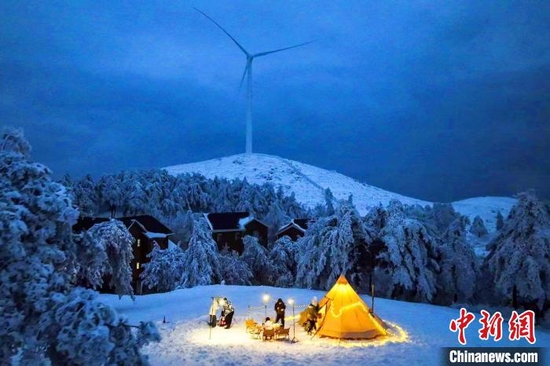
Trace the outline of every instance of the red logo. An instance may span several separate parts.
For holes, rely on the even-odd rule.
[[[460,308],[460,315],[459,319],[454,319],[450,321],[449,329],[453,332],[459,331],[458,339],[461,344],[464,345],[466,344],[465,330],[469,325],[475,318],[474,314],[467,312],[466,308]]]
[[[520,315],[514,310],[509,321],[509,340],[518,340],[524,337],[530,344],[534,344],[536,342],[535,331],[535,313],[531,310],[527,310]]]
[[[520,314],[513,310],[508,323],[509,335],[509,339],[513,341],[525,338],[531,344],[536,343],[535,330],[535,312],[528,310]],[[493,337],[494,341],[498,341],[502,339],[503,333],[503,324],[504,318],[500,312],[496,312],[492,315],[485,310],[481,310],[482,317],[479,321],[481,327],[478,331],[480,340],[489,340],[489,337]],[[469,313],[465,308],[461,308],[459,318],[450,320],[449,329],[453,332],[458,332],[458,340],[461,345],[466,345],[465,329],[474,321],[475,317],[474,313]]]
[[[478,321],[482,324],[482,328],[479,331],[479,338],[482,340],[488,340],[490,336],[494,337],[494,341],[499,341],[502,337],[502,328],[503,318],[500,312],[497,312],[490,317],[490,313],[484,310],[481,310],[482,318]]]

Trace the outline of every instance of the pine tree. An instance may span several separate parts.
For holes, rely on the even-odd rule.
[[[220,282],[222,278],[221,273],[221,264],[216,242],[212,238],[212,234],[204,217],[200,217],[194,222],[192,235],[190,239],[188,248],[186,252],[183,266],[185,270],[182,277],[182,287],[190,287],[208,285]]]
[[[220,260],[223,264],[221,268],[221,276],[226,285],[239,285],[244,286],[251,285],[251,281],[254,276],[248,265],[241,259],[236,251],[230,251],[226,246],[220,253]]]
[[[88,232],[90,240],[97,242],[91,246],[102,248],[108,258],[104,270],[106,275],[110,275],[110,281],[109,286],[115,289],[116,293],[121,297],[128,294],[134,300],[132,284],[132,275],[131,262],[133,258],[133,245],[135,240],[121,221],[113,219],[106,222],[95,224]]]
[[[278,287],[291,287],[294,285],[296,276],[296,266],[297,244],[291,240],[288,236],[283,236],[275,242],[268,256],[270,262],[272,266],[272,270],[269,282]]]
[[[489,254],[486,258],[486,264],[493,278],[496,289],[507,300],[513,300],[513,293],[517,293],[517,302],[525,304],[530,303],[535,303],[540,311],[550,298],[550,217],[542,204],[533,192],[529,191],[518,195],[518,201],[509,214],[500,233],[488,246]]]
[[[320,219],[311,226],[304,237],[298,240],[299,254],[296,281],[298,285],[303,287],[329,289],[340,275],[344,274],[351,278],[353,282],[360,282],[360,279],[364,279],[364,272],[360,260],[364,259],[360,254],[366,250],[365,232],[362,221],[355,209],[347,201],[339,201],[334,214],[324,219]]]
[[[55,347],[51,347],[47,354],[52,364],[91,365],[149,365],[147,356],[140,354],[140,348],[151,341],[160,341],[160,336],[153,323],[141,323],[137,326],[130,325],[112,309],[97,300],[97,293],[77,287],[70,292],[65,298],[54,306],[54,310],[46,314],[47,318],[42,320],[49,325],[42,330],[53,336]],[[35,364],[36,358],[29,364]]]
[[[113,216],[119,215],[119,211],[122,204],[122,188],[120,182],[116,175],[105,175],[99,180],[98,184],[99,194],[101,201],[101,205],[105,210],[109,210]]]
[[[152,251],[147,256],[151,260],[143,265],[144,270],[139,277],[143,280],[143,285],[150,289],[154,289],[159,292],[167,292],[175,290],[180,283],[182,277],[185,270],[184,264],[185,262],[185,254],[181,248],[177,246],[171,246],[163,251],[155,241]]]
[[[325,216],[330,216],[334,214],[335,213],[335,209],[333,203],[335,200],[333,195],[330,189],[326,188],[324,193],[325,205],[326,209],[325,214]]]
[[[461,215],[454,210],[452,204],[448,203],[434,203],[433,208],[431,212],[433,221],[438,231],[439,236],[445,232],[450,224],[460,217]]]
[[[87,231],[75,237],[75,242],[77,246],[76,257],[76,274],[79,284],[82,284],[90,286],[95,289],[101,287],[103,283],[103,278],[106,272],[107,254],[103,242],[99,240],[94,240]]]
[[[268,243],[273,243],[276,239],[276,234],[279,229],[291,219],[287,216],[284,211],[280,205],[280,202],[274,202],[269,208],[267,215],[262,221],[268,226]]]
[[[504,224],[504,218],[501,212],[502,211],[498,211],[496,218],[496,230],[499,231],[503,228]]]
[[[74,202],[80,210],[82,215],[86,216],[90,216],[96,214],[98,210],[99,199],[95,184],[91,175],[86,175],[81,179],[77,181],[73,184],[73,193],[75,200]]]
[[[391,201],[387,209],[388,213],[387,225],[382,230],[380,235],[384,246],[377,259],[379,265],[375,270],[377,288],[384,296],[388,297],[419,301],[431,301],[435,294],[435,278],[439,268],[435,261],[436,253],[435,241],[420,222],[405,217],[403,205],[397,201]]]
[[[472,224],[470,228],[470,233],[471,233],[478,237],[482,237],[488,235],[488,232],[484,224],[483,220],[480,216],[476,216],[474,219]]]
[[[146,357],[140,354],[139,349],[149,341],[159,339],[154,325],[148,323],[140,325],[138,332],[134,332],[126,322],[107,306],[98,302],[93,290],[72,289],[70,281],[75,269],[76,246],[72,236],[72,227],[78,216],[64,187],[51,179],[51,171],[43,165],[30,162],[30,147],[19,130],[6,130],[0,140],[0,251],[0,308],[2,312],[2,326],[0,330],[0,364],[63,364],[86,365],[121,364],[148,365]],[[122,364],[117,355],[125,355]]]
[[[477,277],[479,269],[476,257],[472,247],[467,241],[466,236],[466,226],[469,220],[464,216],[457,219],[449,226],[442,239],[440,250],[441,257],[440,259],[441,271],[438,277],[439,293],[442,302],[447,304],[452,302],[456,296],[456,301],[463,303],[470,301],[474,294]]]
[[[241,257],[242,261],[246,263],[252,272],[253,276],[252,283],[257,285],[260,284],[268,284],[269,275],[272,271],[272,267],[267,257],[268,254],[266,248],[261,245],[256,237],[246,235],[243,239],[244,250]]]

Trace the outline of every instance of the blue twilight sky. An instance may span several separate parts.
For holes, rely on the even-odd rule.
[[[48,165],[59,178],[66,172],[77,178],[89,172],[96,176],[125,169],[153,168],[242,153],[245,145],[245,95],[237,89],[246,60],[240,50],[214,25],[193,9],[194,5],[214,18],[253,53],[316,39],[311,45],[254,60],[254,151],[276,155],[336,171],[398,193],[429,200],[448,201],[483,195],[511,195],[532,187],[544,198],[550,197],[550,1],[389,1],[59,1],[0,1],[0,124],[22,127],[33,147],[33,158]]]

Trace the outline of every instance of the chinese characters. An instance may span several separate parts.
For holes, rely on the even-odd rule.
[[[527,310],[520,314],[515,311],[513,311],[508,322],[509,340],[514,341],[523,338],[527,340],[530,344],[536,343],[535,330],[535,315],[533,311]],[[492,315],[485,310],[481,310],[482,317],[479,320],[481,327],[478,332],[480,340],[488,340],[491,336],[495,342],[502,339],[503,333],[503,326],[504,318],[500,312],[496,312]],[[449,329],[453,332],[458,332],[458,341],[463,345],[467,344],[465,330],[475,319],[475,315],[469,312],[464,308],[460,308],[460,315],[458,319],[452,319],[449,325]]]

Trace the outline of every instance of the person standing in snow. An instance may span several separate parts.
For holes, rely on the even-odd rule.
[[[234,309],[230,301],[226,298],[224,298],[223,314],[225,318],[225,322],[226,324],[225,329],[229,329],[231,326],[232,320],[234,313]]]
[[[317,313],[317,308],[311,304],[309,304],[307,310],[306,331],[308,335],[312,334],[313,331],[316,331],[317,327],[316,328],[317,317],[318,311]]]
[[[317,297],[314,296],[310,304],[308,305],[307,312],[306,330],[308,334],[308,335],[317,330],[316,322],[317,322],[319,308],[317,300]]]
[[[315,295],[312,299],[311,304],[315,309],[315,310],[317,313],[319,309],[318,300],[317,302],[317,298]]]
[[[274,309],[276,313],[276,319],[275,321],[276,323],[280,321],[281,324],[284,329],[285,321],[285,312],[286,306],[282,299],[280,297],[277,302],[275,304]]]
[[[209,313],[210,317],[210,325],[211,327],[215,327],[217,322],[216,315],[219,304],[218,302],[219,298],[213,297]]]

